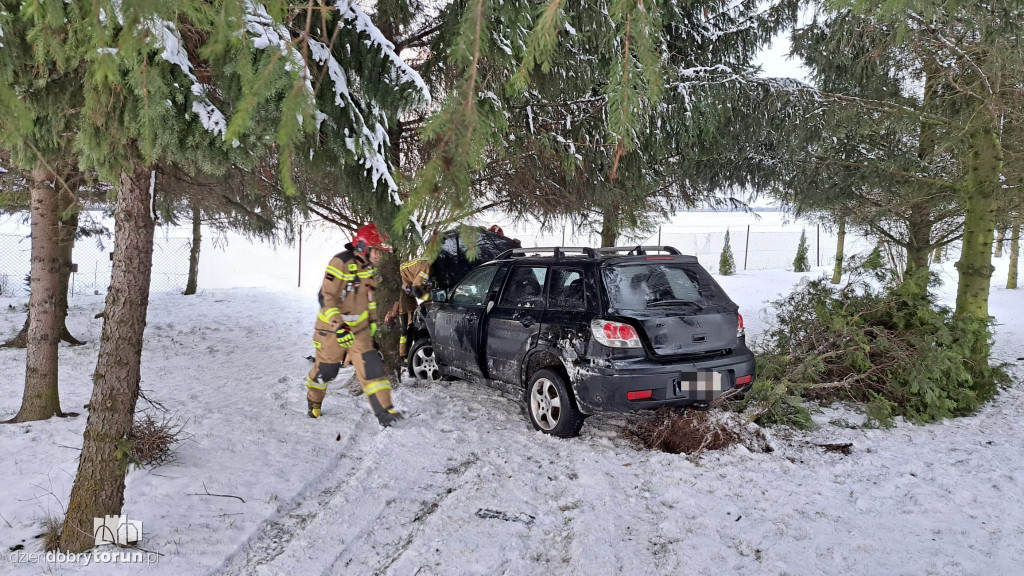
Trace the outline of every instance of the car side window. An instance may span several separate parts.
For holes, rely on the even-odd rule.
[[[548,305],[548,309],[579,311],[586,310],[584,279],[582,269],[556,268],[552,270]]]
[[[497,266],[483,266],[472,271],[454,290],[449,303],[461,305],[484,305],[491,283],[497,270]]]
[[[544,306],[544,287],[547,274],[547,267],[536,267],[521,266],[513,268],[498,305],[503,307],[520,308],[539,308]]]

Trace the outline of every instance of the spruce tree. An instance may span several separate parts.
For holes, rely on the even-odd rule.
[[[728,228],[724,238],[724,244],[719,261],[719,274],[726,276],[733,275],[735,272],[735,263],[730,244],[730,233]]]
[[[795,258],[793,262],[793,268],[795,272],[806,272],[810,271],[810,266],[808,256],[808,248],[806,238],[806,231],[802,230]]]

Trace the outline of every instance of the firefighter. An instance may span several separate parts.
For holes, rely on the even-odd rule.
[[[373,340],[376,330],[376,305],[373,294],[375,285],[373,264],[379,260],[383,251],[391,251],[384,236],[373,223],[360,227],[351,243],[345,245],[346,250],[334,256],[327,267],[319,296],[321,305],[314,331],[315,363],[306,379],[307,391],[308,417],[320,418],[321,407],[328,385],[337,375],[347,357],[353,365],[364,394],[380,424],[386,427],[403,417],[392,405],[390,382],[386,375],[381,354],[374,348]]]
[[[402,286],[402,292],[398,301],[388,314],[388,320],[398,315],[401,332],[399,343],[399,355],[403,364],[407,363],[408,347],[407,330],[413,319],[413,315],[418,305],[417,299],[429,300],[429,294],[425,288],[430,279],[430,264],[426,259],[418,258],[404,263],[400,267]]]

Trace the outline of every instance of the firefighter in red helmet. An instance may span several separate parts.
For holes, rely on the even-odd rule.
[[[346,358],[351,360],[364,393],[379,423],[386,427],[403,417],[394,407],[391,400],[391,388],[380,353],[374,348],[373,340],[376,330],[376,315],[374,265],[385,251],[390,251],[386,236],[379,232],[375,224],[370,223],[359,228],[351,243],[345,245],[346,250],[334,256],[328,264],[319,295],[320,307],[314,333],[315,363],[306,380],[309,418],[319,418],[327,386],[337,375]]]

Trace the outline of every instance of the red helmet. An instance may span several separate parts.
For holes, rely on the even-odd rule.
[[[494,232],[501,235],[504,235],[503,231],[501,227],[495,224],[496,225],[492,225],[489,229],[489,231]]]
[[[380,232],[374,223],[369,223],[359,228],[353,238],[352,242],[353,250],[360,254],[366,254],[370,248],[374,248],[384,251],[391,251],[391,246],[387,244],[388,236]]]

